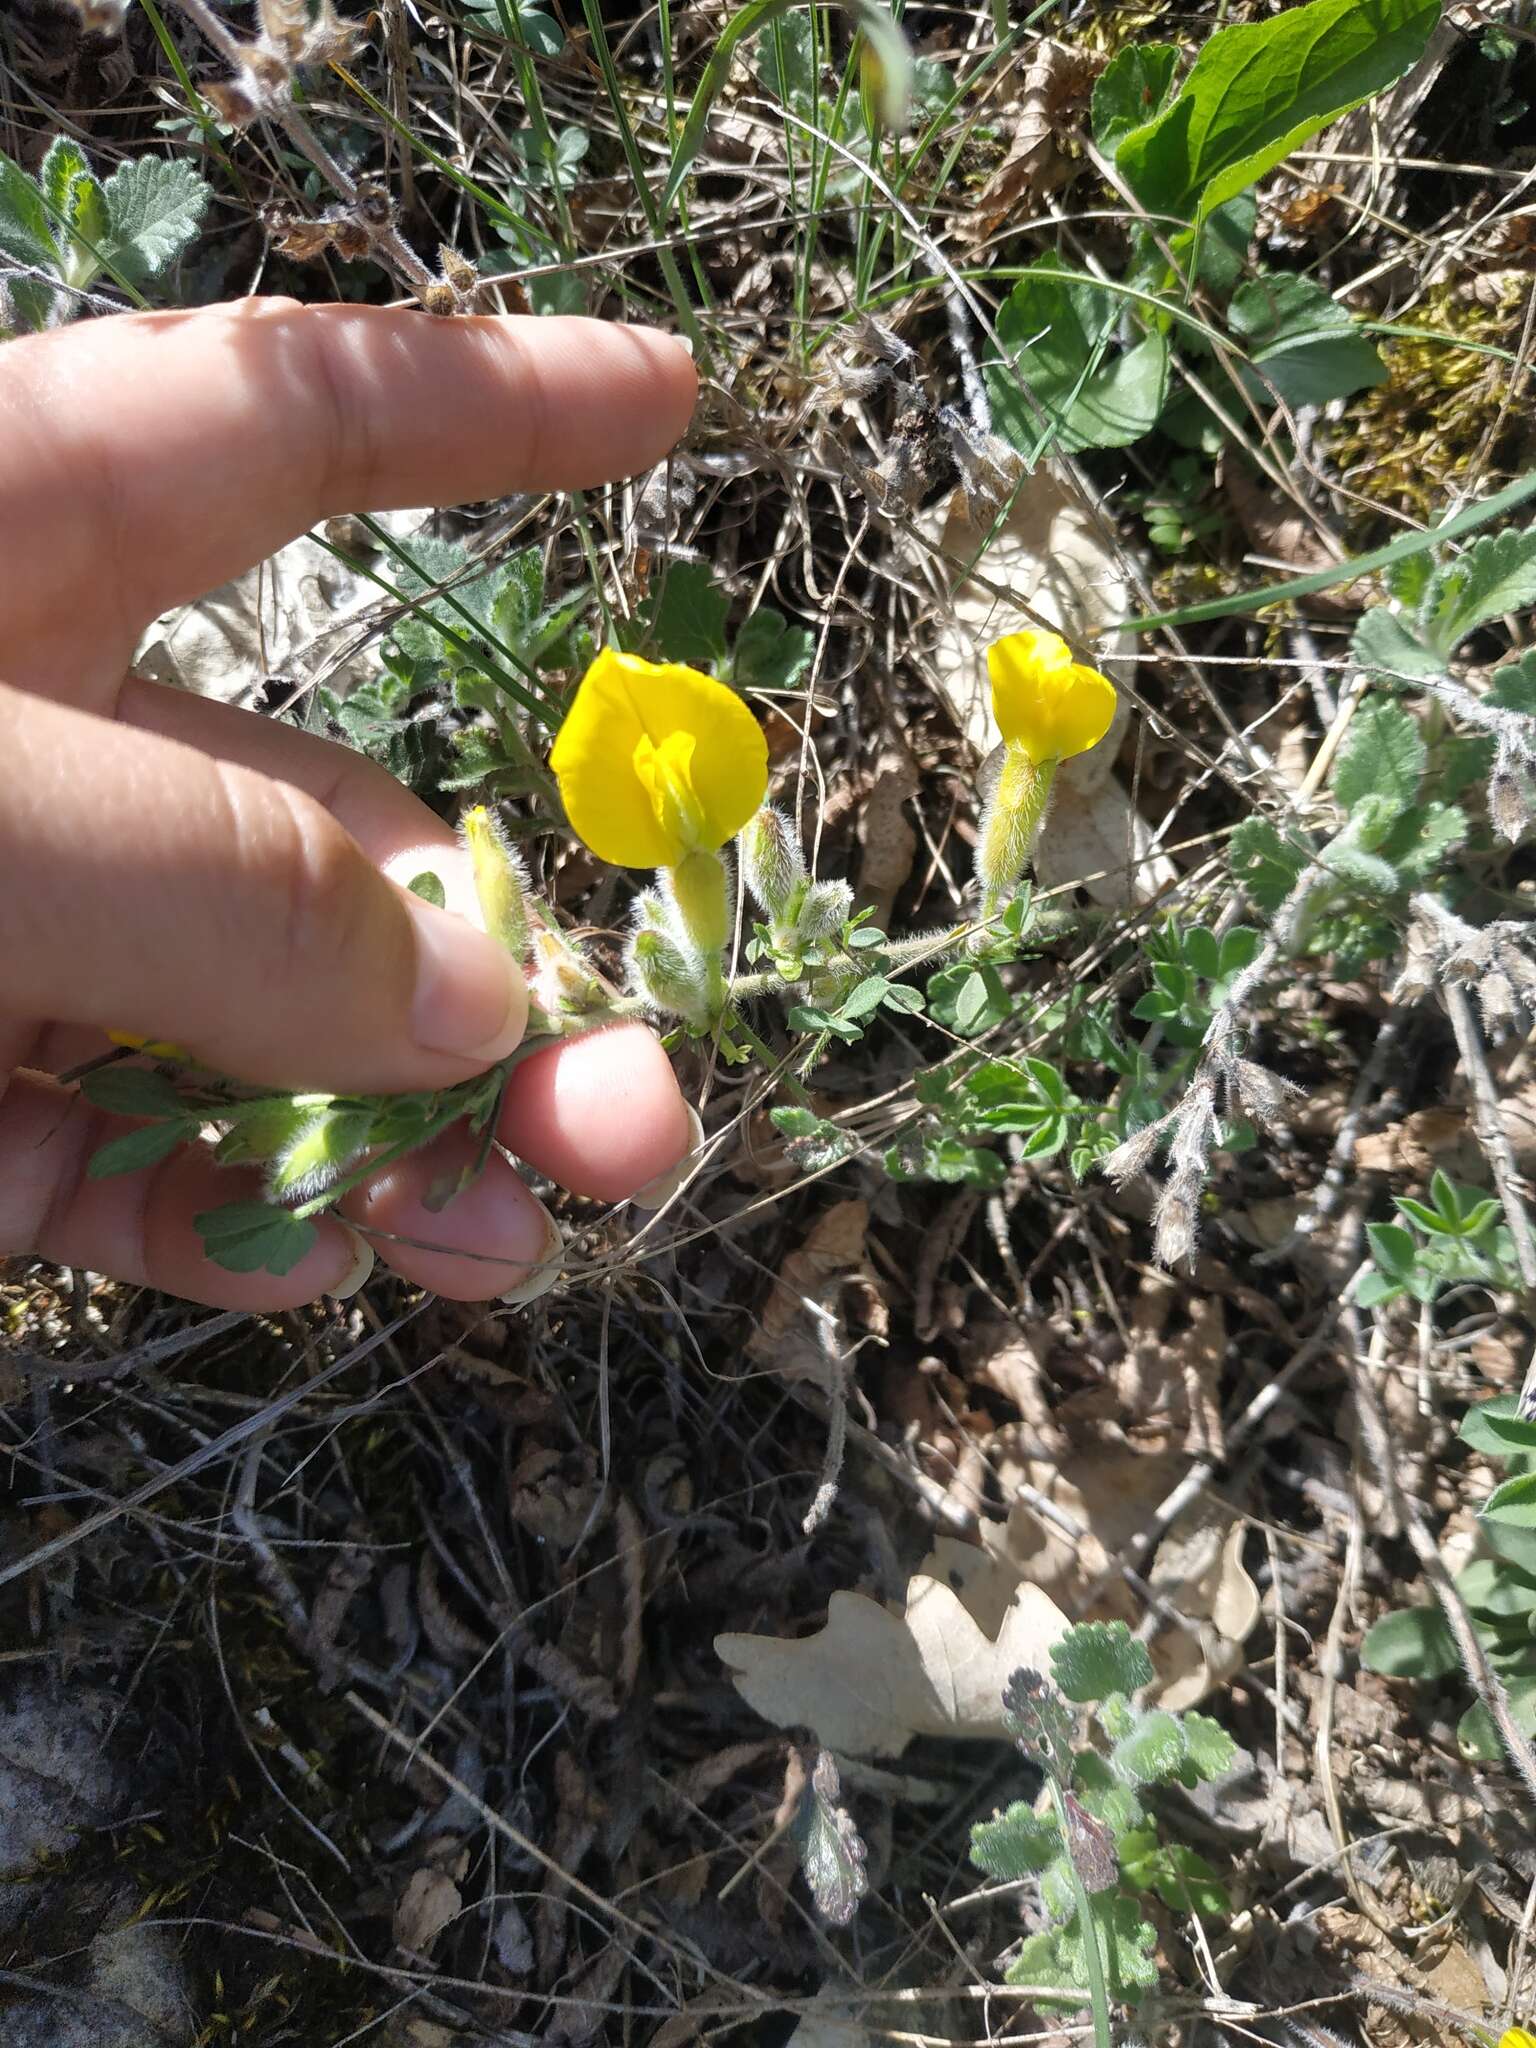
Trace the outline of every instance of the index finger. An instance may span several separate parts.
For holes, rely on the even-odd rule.
[[[417,311],[254,299],[199,311],[120,316],[10,343],[0,355],[0,610],[6,621],[8,680],[35,685],[34,650],[58,651],[62,620],[71,646],[95,634],[104,653],[126,652],[144,626],[163,610],[213,589],[321,519],[343,511],[461,503],[528,488],[575,489],[633,473],[658,460],[686,429],[697,381],[682,345],[658,332],[581,318],[434,318]],[[94,709],[116,681],[105,662],[82,664],[87,683],[58,676],[76,702]],[[66,661],[48,662],[48,688]]]

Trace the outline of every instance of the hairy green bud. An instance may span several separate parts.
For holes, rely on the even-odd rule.
[[[711,1023],[708,978],[704,963],[684,950],[671,935],[647,923],[635,931],[627,952],[633,986],[662,1014],[678,1016],[694,1029],[707,1029]]]
[[[470,856],[478,902],[486,929],[520,965],[528,951],[529,923],[526,898],[529,885],[525,870],[487,806],[480,805],[468,811],[462,821],[463,836]]]
[[[745,885],[768,919],[776,926],[786,919],[793,898],[807,880],[803,854],[789,819],[776,809],[766,805],[758,811],[738,837]]]
[[[271,1190],[281,1197],[309,1200],[331,1186],[361,1155],[370,1141],[374,1111],[369,1107],[327,1096],[293,1097],[294,1108],[310,1112],[293,1137],[273,1159]]]
[[[809,885],[799,906],[793,929],[793,937],[802,944],[809,944],[837,933],[850,918],[853,908],[853,890],[846,882],[817,881]]]

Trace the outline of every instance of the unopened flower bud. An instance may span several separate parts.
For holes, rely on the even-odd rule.
[[[293,1109],[310,1111],[289,1143],[274,1158],[271,1180],[272,1191],[280,1197],[308,1200],[328,1189],[363,1152],[372,1132],[373,1110],[323,1095],[293,1098]]]
[[[802,852],[789,820],[778,810],[766,805],[755,814],[739,836],[743,875],[748,892],[774,925],[785,919],[794,892],[806,881],[806,869]]]
[[[659,1012],[680,1017],[693,1028],[707,1029],[710,1021],[708,992],[705,973],[698,959],[692,958],[664,931],[645,924],[631,938],[628,953],[632,982]]]
[[[1490,820],[1499,836],[1511,843],[1517,842],[1523,835],[1529,822],[1529,807],[1518,776],[1512,773],[1495,771],[1488,784],[1488,800]]]
[[[541,923],[530,932],[532,967],[530,982],[531,1003],[548,1018],[584,1016],[607,1007],[609,995],[602,981],[586,963],[576,946],[559,931]]]
[[[526,897],[529,884],[524,867],[489,810],[483,805],[472,808],[462,819],[463,835],[471,860],[477,897],[485,928],[520,965],[527,955],[529,931]]]
[[[853,907],[853,890],[847,882],[813,882],[806,890],[794,925],[794,935],[801,943],[808,944],[838,933],[851,915]]]

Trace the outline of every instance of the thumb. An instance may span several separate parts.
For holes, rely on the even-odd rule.
[[[89,1025],[178,1041],[209,1065],[252,1082],[370,1093],[434,1089],[468,1078],[514,1049],[527,1019],[522,974],[498,945],[465,920],[423,902],[385,878],[325,808],[299,789],[161,737],[0,686],[0,755],[7,759],[8,800],[0,809],[0,957],[5,963],[0,1009],[13,1016]]]

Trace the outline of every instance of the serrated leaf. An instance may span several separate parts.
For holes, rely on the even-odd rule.
[[[730,598],[715,585],[710,568],[704,563],[670,561],[658,574],[651,593],[640,607],[638,616],[645,626],[645,642],[660,659],[711,668],[723,660],[726,650],[725,627],[730,608]]]
[[[1396,703],[1370,698],[1356,713],[1334,769],[1332,784],[1335,796],[1346,811],[1352,811],[1361,798],[1377,794],[1404,808],[1414,802],[1427,761],[1427,750],[1415,720]]]
[[[972,1825],[970,1847],[971,1861],[989,1877],[1001,1882],[1012,1882],[1045,1869],[1063,1850],[1059,1823],[1054,1813],[1037,1814],[1026,1801],[1016,1801],[994,1819]]]
[[[169,1118],[186,1121],[188,1113],[173,1083],[163,1074],[131,1065],[117,1064],[98,1069],[81,1077],[80,1091],[94,1107],[115,1115],[158,1119]]]
[[[196,1133],[196,1125],[187,1119],[165,1121],[142,1126],[104,1144],[93,1153],[87,1169],[87,1178],[95,1180],[143,1169],[157,1163]]]
[[[1484,702],[1493,707],[1536,718],[1536,649],[1530,649],[1513,661],[1494,670]]]
[[[1229,324],[1248,349],[1251,366],[1242,375],[1255,396],[1262,397],[1269,386],[1291,407],[1317,406],[1386,381],[1386,364],[1351,316],[1311,279],[1290,273],[1265,274],[1238,287],[1228,309]]]
[[[808,672],[815,644],[813,635],[804,627],[792,624],[771,608],[761,607],[747,617],[735,639],[732,651],[732,679],[741,687],[782,690],[795,688]]]
[[[1124,137],[1154,118],[1164,106],[1171,90],[1179,53],[1176,45],[1157,43],[1141,45],[1131,41],[1111,59],[1094,86],[1091,104],[1092,133],[1097,147],[1112,159]]]
[[[1536,528],[1483,535],[1472,541],[1458,558],[1437,568],[1428,585],[1421,609],[1421,623],[1428,646],[1445,656],[1480,625],[1536,603]]]
[[[1519,1394],[1508,1394],[1474,1405],[1465,1412],[1458,1427],[1458,1435],[1472,1447],[1488,1454],[1504,1457],[1515,1451],[1536,1450],[1536,1423],[1522,1419],[1518,1414]]]
[[[1361,1647],[1361,1660],[1365,1668],[1381,1675],[1427,1679],[1443,1676],[1459,1667],[1460,1659],[1453,1636],[1439,1606],[1423,1606],[1396,1611],[1380,1618],[1367,1633]]]
[[[0,253],[22,264],[57,269],[59,253],[42,193],[36,182],[0,151]]]
[[[1308,859],[1305,849],[1284,838],[1267,819],[1253,818],[1242,821],[1227,841],[1232,875],[1259,910],[1277,910],[1291,891]]]
[[[1263,20],[1221,29],[1209,38],[1174,101],[1119,142],[1115,164],[1147,211],[1191,220],[1252,185],[1317,130],[1402,76],[1419,58],[1440,15],[1440,0],[1315,0]]]
[[[1200,1778],[1207,1781],[1219,1779],[1231,1768],[1237,1753],[1236,1744],[1224,1728],[1211,1718],[1194,1712],[1186,1712],[1182,1718],[1189,1761]]]
[[[56,135],[44,159],[39,176],[40,188],[54,215],[54,233],[63,250],[67,245],[67,230],[76,230],[86,243],[99,250],[109,231],[108,209],[103,186],[95,176],[82,147],[71,137]],[[96,257],[84,250],[84,261],[69,261],[70,282],[84,284],[96,268]]]
[[[317,1233],[315,1224],[269,1203],[247,1201],[231,1203],[194,1215],[193,1222],[202,1239],[207,1257],[228,1271],[245,1273],[264,1270],[282,1277],[298,1264],[315,1244]]]
[[[115,272],[130,285],[141,285],[164,272],[197,234],[210,197],[210,187],[185,160],[146,157],[122,164],[104,184],[108,229],[100,251]]]
[[[1182,1725],[1173,1715],[1160,1709],[1142,1714],[1134,1730],[1115,1745],[1110,1758],[1111,1765],[1117,1774],[1133,1784],[1148,1784],[1171,1777],[1187,1759],[1187,1743]]]
[[[1115,1693],[1131,1694],[1152,1681],[1154,1670],[1145,1645],[1132,1636],[1125,1621],[1078,1623],[1050,1651],[1056,1685],[1067,1698],[1080,1703],[1102,1700]]]
[[[868,1888],[865,1845],[848,1809],[843,1805],[840,1775],[831,1752],[823,1748],[818,1754],[793,1830],[803,1871],[819,1912],[832,1926],[850,1925]]]
[[[1063,281],[1061,263],[1042,257],[1017,280],[997,317],[997,334],[1007,356],[989,363],[985,373],[998,431],[1017,449],[1031,454],[1043,441],[1059,453],[1125,446],[1149,432],[1164,404],[1168,373],[1167,339],[1156,332],[1120,353],[1115,338],[1121,310],[1086,272]]]
[[[1376,606],[1365,612],[1357,624],[1351,640],[1351,656],[1366,672],[1393,680],[1421,680],[1442,676],[1445,662],[1425,647],[1401,617],[1386,606]]]

